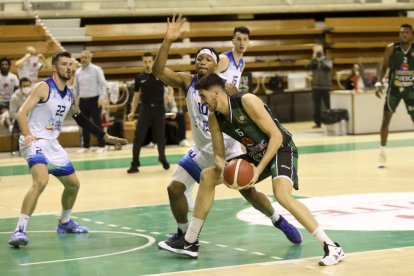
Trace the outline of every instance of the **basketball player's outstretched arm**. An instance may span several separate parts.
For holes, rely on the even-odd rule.
[[[41,101],[47,100],[49,90],[49,86],[45,82],[41,81],[35,87],[27,99],[19,109],[16,116],[17,120],[19,124],[21,133],[25,136],[25,147],[28,148],[33,141],[38,138],[32,135],[29,129],[27,117],[34,107]]]
[[[270,161],[276,154],[276,153],[282,144],[283,140],[282,134],[277,127],[273,119],[270,115],[265,108],[263,103],[257,96],[250,94],[246,94],[242,96],[242,103],[243,107],[249,116],[254,122],[263,132],[267,136],[269,137],[269,141],[268,146],[266,152],[258,165],[255,169],[254,175],[250,185],[254,184],[258,178]]]
[[[191,75],[183,73],[177,73],[166,67],[166,63],[168,58],[168,53],[171,46],[173,42],[177,40],[184,32],[181,28],[186,20],[180,15],[176,18],[174,13],[170,23],[170,18],[168,18],[167,25],[167,30],[165,35],[164,40],[155,58],[154,63],[152,69],[154,75],[163,81],[164,84],[180,88],[186,90],[190,84],[192,79]]]
[[[111,144],[117,145],[118,146],[127,144],[127,140],[122,138],[115,137],[108,134],[101,129],[83,115],[75,103],[77,101],[73,99],[70,111],[71,115],[79,126],[86,129],[95,135],[101,137],[107,142]]]
[[[378,81],[375,85],[375,93],[378,98],[381,98],[382,92],[383,94],[382,87],[382,81],[385,76],[386,72],[390,65],[390,61],[393,50],[393,42],[386,47],[386,48],[382,65],[380,71],[378,75]]]

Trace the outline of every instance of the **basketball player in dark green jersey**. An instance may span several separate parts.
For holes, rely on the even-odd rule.
[[[381,98],[382,92],[382,81],[389,67],[389,74],[388,78],[389,82],[384,107],[383,118],[381,128],[381,148],[378,166],[380,168],[384,168],[386,164],[386,153],[385,149],[387,141],[390,121],[402,98],[405,103],[408,112],[414,123],[414,56],[414,51],[412,42],[413,34],[412,26],[408,24],[404,24],[400,26],[399,41],[388,45],[385,51],[384,60],[379,75],[379,82],[375,83],[376,89],[376,96]]]
[[[224,152],[223,133],[227,134],[245,145],[247,153],[239,157],[247,160],[254,165],[254,176],[245,191],[255,189],[254,184],[271,175],[274,194],[279,203],[293,215],[324,247],[325,255],[319,262],[320,265],[335,265],[344,259],[345,255],[341,247],[330,239],[319,225],[307,207],[291,196],[292,188],[298,189],[297,166],[298,153],[291,135],[272,114],[269,108],[255,95],[247,93],[239,93],[229,97],[225,92],[224,80],[214,73],[210,73],[199,80],[195,87],[198,91],[202,102],[207,105],[210,112],[208,121],[213,145],[215,166],[202,171],[200,184],[193,215],[189,228],[184,238],[175,242],[168,251],[194,257],[198,257],[198,237],[205,220],[212,205],[216,186],[222,183],[222,173],[226,162]]]

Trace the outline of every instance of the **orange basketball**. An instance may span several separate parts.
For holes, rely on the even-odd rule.
[[[249,162],[243,159],[235,159],[225,164],[223,173],[224,183],[230,188],[239,190],[244,188],[247,184],[248,185],[253,177],[253,171],[254,173],[253,167]]]

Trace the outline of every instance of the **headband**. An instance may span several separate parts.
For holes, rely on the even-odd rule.
[[[206,54],[210,56],[215,60],[216,64],[218,63],[218,59],[216,54],[209,49],[205,48],[201,50],[200,50],[196,57],[196,61],[201,54]]]

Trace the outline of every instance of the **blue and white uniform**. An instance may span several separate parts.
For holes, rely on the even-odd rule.
[[[208,119],[209,111],[206,104],[202,104],[198,91],[194,87],[198,80],[198,75],[193,75],[192,81],[186,93],[186,101],[191,123],[192,130],[193,146],[181,160],[180,159],[179,165],[173,175],[173,180],[183,183],[187,188],[195,183],[194,181],[199,182],[202,169],[214,166],[214,156],[211,138],[211,134],[208,128]],[[240,144],[232,138],[224,134],[225,154],[226,159],[230,159],[243,154]]]
[[[66,152],[59,143],[57,139],[61,131],[64,120],[71,107],[73,99],[71,91],[66,85],[64,91],[60,91],[57,86],[52,77],[44,80],[49,86],[49,92],[47,100],[43,102],[39,102],[33,109],[28,116],[28,126],[32,135],[39,139],[32,142],[29,148],[25,148],[25,137],[21,134],[19,141],[20,151],[28,163],[30,168],[36,164],[46,164],[50,174],[57,176],[64,176],[72,174],[74,170],[73,166]]]
[[[239,88],[241,77],[244,67],[244,61],[241,57],[238,62],[238,66],[234,58],[232,51],[228,51],[221,54],[222,55],[227,56],[229,60],[229,65],[227,69],[219,74],[221,77],[232,83],[238,88]]]

